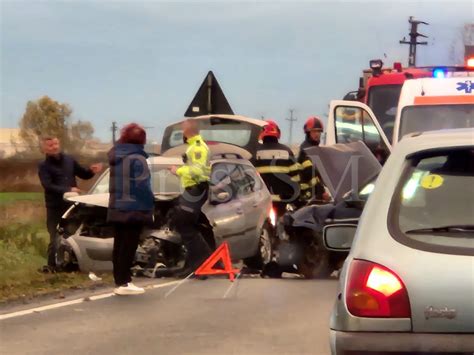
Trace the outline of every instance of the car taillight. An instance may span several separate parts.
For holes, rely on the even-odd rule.
[[[349,312],[354,316],[363,317],[392,318],[411,318],[411,312],[407,290],[402,281],[394,272],[385,267],[378,264],[362,260],[353,260],[350,266],[346,297],[346,301]]]

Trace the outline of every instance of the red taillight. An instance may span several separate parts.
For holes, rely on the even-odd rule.
[[[273,206],[270,210],[269,215],[270,221],[273,227],[274,226],[275,228],[276,224],[277,217],[276,215],[276,211],[274,207]]]
[[[355,316],[362,317],[397,318],[411,318],[411,313],[409,300],[406,288],[400,278],[392,271],[380,265],[370,262],[362,260],[354,260],[351,264],[349,274],[346,296],[346,301],[349,312]]]

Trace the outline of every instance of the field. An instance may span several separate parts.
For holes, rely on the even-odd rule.
[[[45,227],[43,197],[43,193],[0,193],[0,304],[9,300],[18,299],[25,299],[42,294],[61,291],[70,288],[78,288],[87,287],[93,284],[85,274],[77,273],[68,273],[46,274],[38,272],[39,268],[46,264],[46,255],[49,236]],[[110,275],[106,275],[104,280],[111,280]]]

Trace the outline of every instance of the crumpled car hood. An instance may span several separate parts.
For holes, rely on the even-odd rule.
[[[352,190],[359,191],[362,186],[377,175],[383,169],[381,165],[369,149],[362,141],[344,144],[337,144],[329,146],[317,146],[305,149],[306,152],[319,172],[325,186],[327,186],[336,203],[342,200],[343,196],[348,192]]]
[[[103,207],[107,208],[109,203],[109,193],[103,193],[99,194],[80,195],[72,197],[68,197],[67,200],[71,202],[77,202],[89,205],[95,205],[93,206]]]

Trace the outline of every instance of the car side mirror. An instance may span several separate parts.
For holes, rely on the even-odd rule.
[[[75,192],[67,192],[63,194],[63,199],[67,201],[68,201],[70,197],[71,198],[79,196],[79,193]]]
[[[329,225],[324,227],[323,232],[324,245],[328,250],[339,251],[349,251],[352,245],[355,234],[357,229],[357,225],[351,224],[336,224],[334,225]]]

